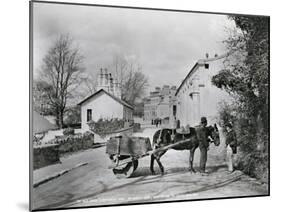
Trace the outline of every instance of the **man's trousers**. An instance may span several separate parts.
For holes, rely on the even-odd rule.
[[[200,172],[205,172],[206,165],[207,159],[207,147],[206,147],[202,145],[199,146],[200,152]]]

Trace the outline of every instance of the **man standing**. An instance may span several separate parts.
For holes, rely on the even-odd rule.
[[[236,161],[237,147],[237,140],[235,131],[234,131],[232,126],[229,122],[226,126],[226,132],[227,130],[226,137],[226,142],[227,160],[228,170],[230,173],[234,171],[234,165]]]
[[[199,143],[200,155],[200,173],[207,173],[205,169],[206,167],[207,157],[207,153],[209,145],[208,139],[207,128],[206,129],[207,123],[207,118],[205,117],[201,117],[201,121],[200,125],[197,129],[197,135]]]

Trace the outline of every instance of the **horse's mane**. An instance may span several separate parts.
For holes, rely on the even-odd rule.
[[[173,134],[177,137],[182,136],[180,135],[187,137],[191,137],[196,135],[196,128],[194,127],[190,127],[190,133],[188,134],[181,134],[176,132],[176,129],[165,128],[157,130],[154,135],[153,138],[153,143],[156,143],[160,136],[162,137],[160,138],[165,140],[164,141],[162,140],[162,143],[171,143],[172,142],[171,137],[172,133]],[[161,135],[160,134],[161,132]]]

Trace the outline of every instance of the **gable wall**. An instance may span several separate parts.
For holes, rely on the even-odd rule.
[[[223,67],[222,59],[214,61],[208,63],[210,68],[206,69],[204,65],[198,65],[193,72],[185,82],[179,91],[177,95],[177,119],[180,120],[181,125],[184,126],[188,124],[192,126],[198,125],[202,116],[206,116],[208,120],[209,124],[217,122],[218,113],[219,107],[221,101],[231,101],[231,97],[224,91],[220,89],[213,85],[211,81],[212,77],[218,73]]]
[[[89,128],[87,122],[87,109],[92,109],[92,119],[93,121],[97,121],[101,118],[107,118],[105,119],[116,118],[123,119],[123,108],[124,106],[103,92],[96,96],[81,105],[81,121],[82,125],[81,127],[83,131],[87,131]]]

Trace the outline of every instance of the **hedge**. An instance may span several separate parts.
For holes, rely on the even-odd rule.
[[[58,163],[61,161],[59,159],[61,155],[68,153],[73,153],[82,150],[91,149],[94,145],[94,135],[88,132],[87,132],[83,134],[70,135],[66,135],[57,137],[49,142],[51,144],[50,146],[46,146],[35,148],[34,147],[33,154],[34,156],[33,161],[33,165],[34,169],[42,168],[42,167]]]

